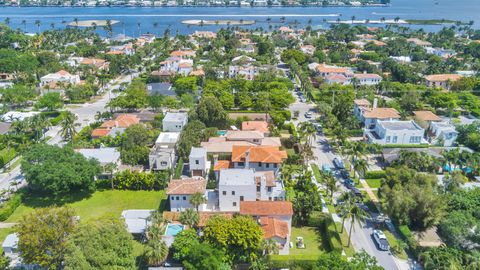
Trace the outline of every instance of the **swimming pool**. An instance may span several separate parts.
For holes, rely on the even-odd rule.
[[[166,230],[165,235],[170,236],[175,236],[179,233],[184,229],[184,225],[180,224],[168,224]]]
[[[217,135],[222,136],[223,136],[228,132],[225,130],[218,130],[217,133]]]

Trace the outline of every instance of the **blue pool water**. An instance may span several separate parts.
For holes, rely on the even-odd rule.
[[[168,224],[167,227],[165,235],[170,236],[175,236],[179,233],[184,229],[184,225],[178,224]]]
[[[222,136],[223,136],[228,132],[225,130],[218,130],[217,133],[217,135]]]

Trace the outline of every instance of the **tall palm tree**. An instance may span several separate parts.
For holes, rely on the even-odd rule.
[[[351,240],[352,230],[355,222],[359,223],[364,222],[367,217],[368,217],[368,213],[363,210],[357,203],[352,203],[354,204],[349,204],[350,206],[346,214],[350,220],[350,227],[349,231],[348,244],[347,246],[350,246],[351,242]]]
[[[198,225],[199,221],[199,214],[192,209],[189,208],[180,214],[179,221],[183,224],[190,226],[192,228],[196,227]]]
[[[40,33],[40,29],[41,21],[39,20],[35,20],[35,23],[34,23],[37,27],[37,33]]]
[[[24,27],[24,32],[26,32],[26,21],[24,18],[21,22],[21,23]]]
[[[332,202],[334,192],[338,190],[336,178],[331,174],[324,174],[323,177],[323,181],[327,189],[330,194],[330,199]]]
[[[149,266],[158,266],[162,265],[165,260],[167,259],[168,253],[168,248],[166,244],[163,240],[159,240],[157,241],[150,241],[146,244],[144,253],[144,257],[146,262]]]
[[[75,127],[78,125],[74,122],[79,118],[77,116],[69,111],[67,111],[62,118],[61,123],[60,121],[61,131],[61,135],[64,140],[69,141],[74,145],[74,139],[77,133]]]
[[[197,192],[191,195],[189,202],[195,207],[197,212],[199,212],[199,207],[202,203],[203,204],[207,203],[207,199],[205,198],[204,194],[200,193],[201,192]]]
[[[357,173],[358,173],[359,177],[363,177],[368,169],[368,162],[364,159],[358,159],[356,160],[355,161],[353,165],[354,169]]]
[[[355,203],[355,199],[353,194],[351,193],[353,192],[345,191],[347,192],[343,192],[340,196],[338,200],[344,202],[339,206],[338,207],[339,212],[342,216],[342,222],[341,233],[343,233],[344,226],[345,220],[349,217],[348,214],[349,211],[351,207],[352,206],[350,205]]]
[[[111,187],[113,191],[114,188],[114,180],[113,173],[117,170],[118,166],[117,164],[113,162],[108,162],[104,167],[104,171],[109,173],[110,175]]]

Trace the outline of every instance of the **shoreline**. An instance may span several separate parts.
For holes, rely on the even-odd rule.
[[[82,20],[84,21],[80,21],[76,22],[74,21],[67,23],[67,26],[74,27],[102,27],[107,26],[108,22],[108,20]],[[110,20],[110,25],[112,25],[112,26],[119,23],[121,21],[115,20]]]
[[[350,5],[293,5],[271,6],[254,6],[246,7],[238,6],[218,5],[214,5],[210,6],[206,5],[204,6],[194,5],[160,6],[136,6],[120,5],[98,6],[73,6],[51,5],[41,5],[43,6],[35,5],[26,5],[18,6],[4,5],[0,5],[0,7],[4,7],[33,8],[55,7],[60,8],[107,8],[112,7],[119,8],[117,7],[133,8],[131,7],[140,8],[190,8],[194,7],[205,8],[284,8],[301,7],[308,8],[312,7],[339,8],[351,8],[374,7],[390,7],[392,4],[368,4],[364,5],[360,5],[356,6]]]
[[[256,23],[256,21],[254,20],[184,20],[180,23],[187,25],[194,25],[198,26],[205,25],[252,25]]]

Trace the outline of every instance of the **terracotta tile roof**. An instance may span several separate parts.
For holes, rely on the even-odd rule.
[[[326,76],[326,80],[334,82],[341,82],[343,83],[348,81],[349,79],[345,76],[341,74],[333,73]]]
[[[176,56],[180,57],[185,56],[195,56],[195,51],[191,50],[176,50],[178,51],[174,51],[170,53],[170,56]]]
[[[132,125],[140,123],[140,119],[135,115],[131,114],[120,114],[116,119],[107,121],[102,124],[101,127],[104,128],[113,128],[115,127],[126,128]]]
[[[375,108],[365,112],[364,115],[365,118],[386,119],[393,118],[400,118],[400,114],[399,113],[396,109],[392,108]]]
[[[192,67],[192,64],[187,62],[183,63],[181,63],[178,65],[180,69],[181,68],[188,68]]]
[[[377,46],[386,46],[387,44],[385,42],[374,40],[373,43]]]
[[[262,178],[265,178],[267,188],[268,187],[275,187],[276,185],[275,180],[275,176],[273,172],[274,171],[260,171],[255,173],[255,177],[256,185],[258,186],[261,184]]]
[[[356,78],[363,79],[381,79],[381,76],[377,74],[371,73],[362,73],[360,74],[354,74],[355,79]]]
[[[441,118],[432,112],[430,111],[415,111],[413,112],[416,119],[417,117],[419,120],[428,121],[441,121]]]
[[[169,195],[173,194],[178,195],[176,194],[183,195],[190,195],[199,192],[203,194],[205,192],[206,188],[207,181],[203,178],[195,179],[190,178],[190,179],[171,180],[168,185],[166,194]]]
[[[293,216],[293,210],[292,203],[287,201],[240,201],[240,214],[244,215],[261,216]]]
[[[434,74],[436,75],[431,75],[425,76],[425,78],[427,81],[436,82],[455,81],[463,77],[462,75],[456,74]]]
[[[194,76],[203,76],[205,75],[205,71],[204,73],[203,69],[199,69],[197,70],[191,71],[189,75]]]
[[[109,55],[118,55],[125,54],[125,52],[121,51],[111,51],[106,53]]]
[[[264,138],[264,134],[261,132],[252,130],[246,131],[242,130],[240,131],[228,130],[225,136],[226,137],[228,141],[229,140],[251,139],[262,139]]]
[[[269,132],[268,123],[264,121],[245,121],[243,122],[242,123],[242,131],[258,131],[264,133]]]
[[[218,160],[216,164],[215,162],[214,169],[214,171],[219,171],[223,169],[227,169],[231,167],[231,162],[228,160]]]
[[[64,76],[70,76],[72,75],[68,72],[64,70],[61,70],[56,73],[56,74]]]
[[[355,100],[354,101],[354,102],[357,106],[368,107],[372,104],[366,99],[357,99]]]
[[[286,239],[288,235],[289,232],[288,223],[285,221],[267,217],[261,217],[260,220],[260,224],[264,233],[264,238],[267,239],[274,237],[278,237]]]
[[[350,71],[348,68],[342,67],[329,66],[322,64],[321,64],[317,66],[317,70],[322,73],[346,73]]]
[[[282,163],[286,158],[287,160],[287,155],[286,151],[280,150],[279,147],[273,146],[244,146],[232,145],[232,162],[245,162],[245,156],[248,151],[249,153],[249,162],[275,163]]]
[[[93,130],[91,136],[95,138],[103,137],[108,135],[110,133],[110,129],[102,128],[98,128]]]

